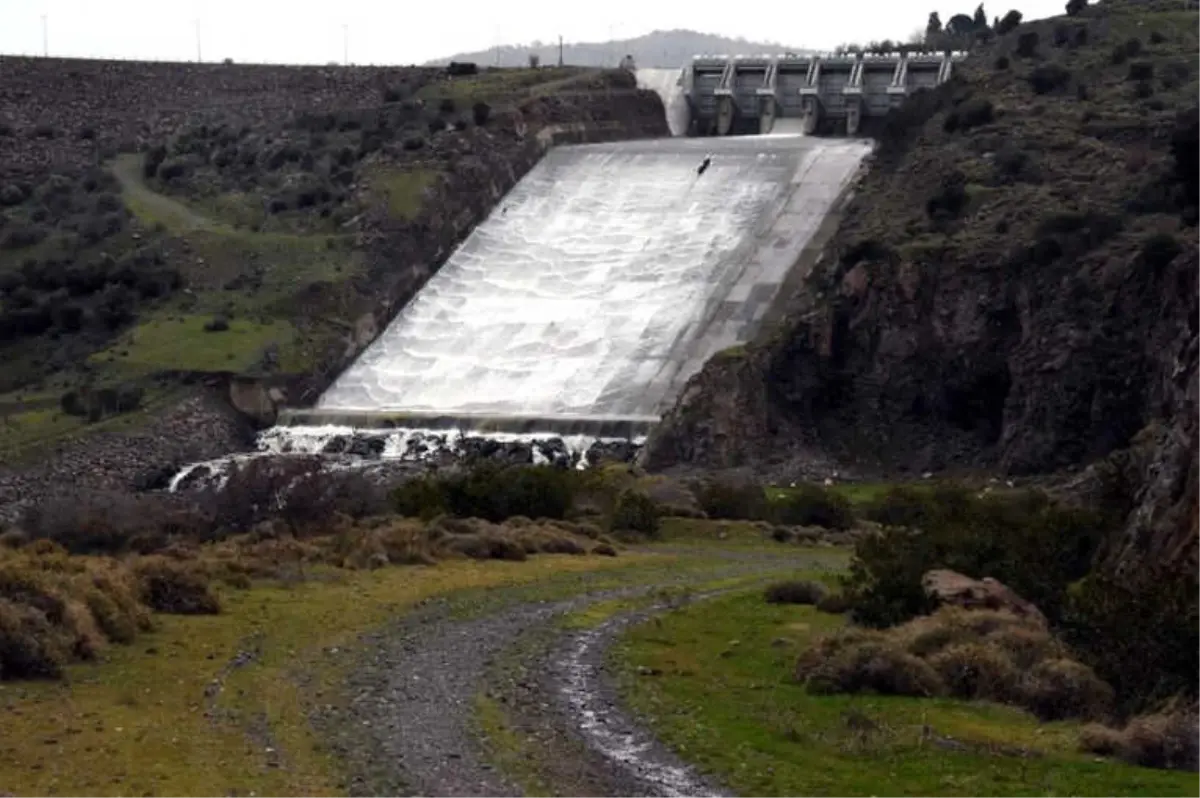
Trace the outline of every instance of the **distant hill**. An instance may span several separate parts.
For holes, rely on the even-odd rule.
[[[754,42],[682,29],[666,31],[656,31],[636,38],[605,42],[563,43],[564,64],[576,66],[616,66],[625,55],[632,55],[637,66],[651,68],[673,68],[682,66],[697,54],[764,54],[807,53],[813,50],[768,43]],[[536,54],[543,65],[556,64],[559,57],[558,44],[535,41],[527,45],[505,46],[484,51],[457,54],[432,61],[427,65],[443,65],[451,61],[467,61],[489,66],[515,67],[527,65],[530,54]]]

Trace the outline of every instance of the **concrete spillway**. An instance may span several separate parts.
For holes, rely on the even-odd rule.
[[[608,420],[630,424],[652,423],[670,406],[685,382],[716,351],[750,340],[794,266],[870,151],[869,142],[776,135],[702,140],[684,138],[563,147],[550,151],[458,249],[376,341],[328,389],[306,420],[351,423],[374,414],[471,420],[501,417],[524,418],[529,426],[557,429],[580,420]],[[711,152],[711,166],[700,176],[696,167]]]

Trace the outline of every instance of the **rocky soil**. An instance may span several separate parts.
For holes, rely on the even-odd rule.
[[[881,146],[827,255],[788,303],[787,319],[736,358],[714,361],[688,385],[677,405],[646,446],[647,466],[746,467],[786,472],[821,451],[851,470],[889,474],[985,469],[1028,476],[1096,466],[1074,484],[1076,492],[1117,506],[1129,517],[1123,537],[1109,547],[1117,558],[1139,552],[1161,562],[1195,562],[1197,534],[1197,367],[1196,128],[1196,14],[1164,5],[1114,2],[1091,5],[1080,16],[1029,23],[973,52],[952,83],[910,103],[881,133]]]

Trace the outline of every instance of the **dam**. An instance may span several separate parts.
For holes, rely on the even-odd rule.
[[[321,397],[313,411],[291,414],[291,420],[373,426],[386,418],[394,427],[438,417],[441,426],[495,422],[513,429],[585,430],[594,434],[645,432],[669,407],[688,378],[718,351],[747,342],[755,334],[789,272],[857,171],[871,145],[863,141],[780,136],[728,138],[713,142],[684,138],[559,147],[550,151],[469,237],[407,307]]]
[[[423,460],[471,439],[532,446],[534,462],[561,462],[564,449],[575,464],[598,441],[625,449],[646,436],[708,359],[750,341],[772,315],[785,284],[804,275],[837,225],[838,211],[873,147],[870,139],[805,136],[799,119],[779,119],[768,135],[692,137],[686,70],[645,70],[637,72],[638,83],[661,94],[672,135],[668,138],[552,147],[469,235],[407,305],[310,408],[282,409],[276,426],[259,435],[259,453],[352,454],[384,459]]]

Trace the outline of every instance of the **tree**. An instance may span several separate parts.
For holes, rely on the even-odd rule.
[[[1065,8],[1066,12],[1069,16],[1074,16],[1081,12],[1087,5],[1087,0],[1068,0]]]
[[[984,5],[981,3],[974,12],[973,21],[973,26],[976,31],[981,31],[988,28],[987,16],[984,9]]]
[[[975,30],[975,23],[973,18],[964,14],[956,14],[949,19],[945,26],[944,31],[947,35],[952,37],[968,35]]]
[[[1014,9],[1007,12],[1005,16],[999,20],[996,25],[996,33],[999,35],[1004,35],[1016,29],[1020,24],[1023,18],[1021,12]]]
[[[927,36],[932,37],[941,34],[942,30],[942,24],[938,12],[935,11],[930,13],[925,32]]]

